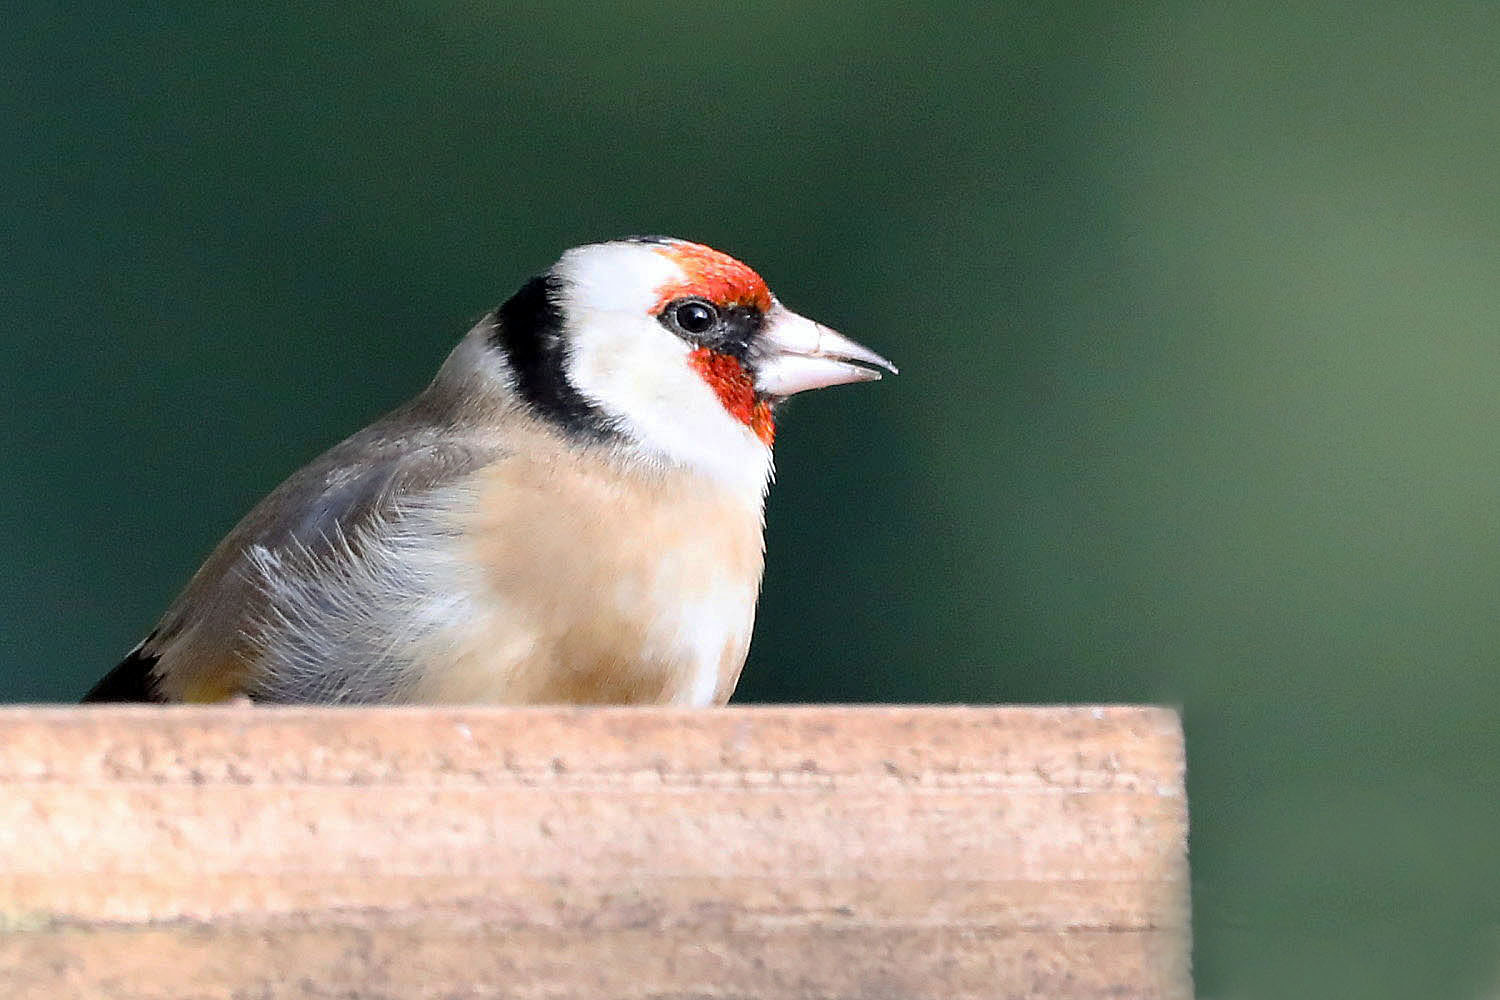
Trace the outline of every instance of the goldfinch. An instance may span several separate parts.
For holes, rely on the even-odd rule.
[[[87,694],[85,702],[450,703],[618,703],[702,706],[723,703],[733,692],[747,654],[763,568],[763,506],[771,475],[776,404],[804,390],[875,379],[896,368],[878,354],[783,307],[751,268],[707,246],[667,237],[636,237],[574,248],[467,332],[424,391],[302,468],[262,500],[218,545],[145,640]]]

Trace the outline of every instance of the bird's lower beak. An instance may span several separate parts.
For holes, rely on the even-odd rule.
[[[756,387],[760,394],[775,397],[785,397],[808,390],[855,382],[878,380],[882,377],[878,367],[897,375],[898,369],[882,356],[828,328],[794,313],[777,304],[766,317],[766,325],[757,336]]]

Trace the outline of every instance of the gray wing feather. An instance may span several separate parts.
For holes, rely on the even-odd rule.
[[[400,570],[409,559],[391,546],[424,544],[408,527],[416,512],[430,514],[436,496],[504,453],[491,442],[481,442],[448,426],[423,425],[406,407],[350,437],[295,473],[255,506],[216,548],[165,615],[151,642],[163,691],[178,696],[222,673],[244,674],[235,687],[259,699],[279,701],[375,701],[397,696],[400,680],[390,653],[399,637],[388,633],[412,624],[390,620],[373,601],[411,602],[397,590],[423,581],[368,575],[371,548],[378,545],[388,571]]]

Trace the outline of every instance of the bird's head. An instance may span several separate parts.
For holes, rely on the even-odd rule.
[[[734,258],[702,245],[666,237],[639,237],[569,249],[547,272],[531,280],[498,310],[488,342],[502,353],[512,387],[538,414],[572,435],[617,443],[763,491],[769,477],[776,405],[789,396],[811,389],[881,378],[878,369],[897,370],[880,355],[782,306],[756,272]]]

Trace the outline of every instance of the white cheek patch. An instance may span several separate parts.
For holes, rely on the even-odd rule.
[[[648,310],[654,302],[655,290],[681,275],[680,268],[662,255],[627,245],[606,245],[588,248],[588,256],[564,257],[565,299],[563,311],[569,325],[570,357],[567,374],[576,389],[604,412],[619,421],[628,436],[643,449],[714,477],[740,494],[760,499],[768,485],[771,451],[750,428],[732,416],[689,359],[692,347],[663,326]]]

